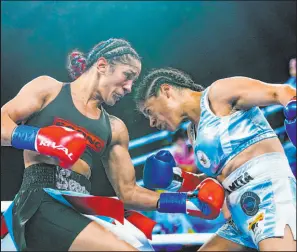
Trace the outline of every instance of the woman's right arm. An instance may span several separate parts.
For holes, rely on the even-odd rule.
[[[53,87],[57,85],[58,82],[54,79],[48,76],[41,76],[34,79],[25,85],[14,98],[5,104],[1,109],[1,146],[11,146],[11,136],[13,131],[17,126],[17,124],[29,117],[32,113],[39,111],[43,106],[50,94]]]

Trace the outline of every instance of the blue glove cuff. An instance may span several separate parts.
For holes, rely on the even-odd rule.
[[[36,136],[39,130],[39,128],[25,125],[19,125],[21,126],[17,126],[14,130],[11,137],[11,146],[18,149],[24,149],[29,150],[36,151],[35,146],[35,142]]]
[[[159,203],[158,212],[167,213],[186,213],[186,205],[187,193],[161,193],[160,196]]]

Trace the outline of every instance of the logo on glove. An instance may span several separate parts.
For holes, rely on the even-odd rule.
[[[42,139],[40,143],[40,146],[44,146],[51,147],[54,149],[61,150],[67,155],[70,160],[74,160],[72,159],[73,153],[69,153],[68,147],[67,149],[65,146],[61,145],[56,145],[56,143],[54,142],[49,141],[44,139]]]
[[[204,167],[207,168],[209,168],[211,164],[209,159],[205,153],[199,150],[196,153],[198,159],[200,164]]]

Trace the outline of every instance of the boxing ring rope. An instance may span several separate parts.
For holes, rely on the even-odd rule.
[[[187,233],[185,234],[156,234],[152,236],[151,244],[154,246],[179,245],[201,245],[205,243],[209,239],[210,239],[213,233]],[[129,143],[129,150],[137,148],[142,146],[148,144],[167,138],[174,134],[166,130],[144,136],[137,139],[131,140]],[[134,158],[132,160],[134,166],[140,165],[144,163],[147,158],[151,155],[156,153],[160,150],[172,150],[172,145],[167,147],[162,147],[162,148]],[[265,117],[278,112],[282,110],[283,107],[279,105],[273,105],[261,109]],[[283,145],[285,152],[296,151],[296,149],[291,142],[285,142]],[[1,201],[1,214],[8,208],[12,201]],[[286,134],[284,126],[274,129],[275,133],[279,136],[285,134]],[[190,122],[186,122],[181,125],[181,129],[186,129]],[[141,180],[137,181],[137,185],[143,186],[143,182],[144,181]],[[292,161],[296,162],[296,159]]]
[[[202,245],[213,236],[213,233],[191,233],[189,234],[157,234],[152,236],[152,242],[151,242],[153,246],[157,246],[176,245]]]

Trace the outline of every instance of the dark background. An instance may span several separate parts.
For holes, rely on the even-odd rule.
[[[296,1],[284,1],[192,2],[168,2],[164,1],[146,2],[86,2],[59,2],[55,1],[17,2],[1,1],[1,106],[15,96],[22,86],[39,75],[49,75],[61,81],[69,81],[65,67],[66,57],[70,50],[77,48],[85,52],[98,42],[112,37],[128,39],[143,58],[143,67],[142,76],[149,68],[165,67],[169,66],[181,69],[189,73],[197,83],[207,86],[217,79],[237,75],[242,75],[273,83],[284,83],[288,78],[288,60],[296,55]],[[21,152],[5,146],[1,151],[1,200],[12,200],[20,186],[23,169]],[[145,118],[136,112],[131,93],[114,107],[107,107],[108,112],[121,118],[127,125],[131,140],[156,131],[150,128]],[[163,143],[156,143],[131,151],[132,158],[159,147]],[[141,165],[136,170],[137,178],[142,177]],[[93,179],[99,176],[105,176],[101,169],[97,174],[92,175]],[[95,194],[100,194],[94,183],[93,189]],[[112,190],[107,181],[106,185],[112,195]]]

